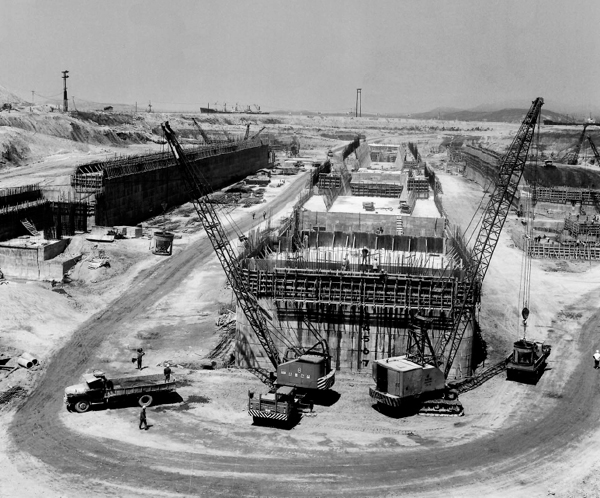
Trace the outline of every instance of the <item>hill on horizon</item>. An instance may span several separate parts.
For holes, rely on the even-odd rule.
[[[410,116],[415,119],[436,119],[447,120],[470,121],[518,123],[522,121],[529,108],[504,108],[500,109],[489,108],[484,105],[482,105],[470,110],[447,110],[443,108],[437,108],[427,112],[419,113],[414,113]],[[542,108],[541,114],[543,119],[549,119],[555,121],[560,121],[569,122],[570,118],[566,115]]]

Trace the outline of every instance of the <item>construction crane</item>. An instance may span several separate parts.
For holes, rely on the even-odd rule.
[[[198,129],[203,139],[206,144],[212,144],[213,142],[208,136],[201,126],[200,125],[196,120],[196,119],[192,117],[192,119],[194,123]]]
[[[279,353],[258,300],[251,290],[240,268],[236,257],[214,206],[207,197],[211,190],[206,181],[194,170],[168,122],[162,124],[165,137],[178,164],[189,192],[190,198],[229,281],[240,307],[276,373],[268,371],[258,366],[251,368],[252,372],[270,388],[271,392],[263,397],[254,398],[253,393],[249,395],[249,413],[256,419],[289,420],[294,417],[300,399],[308,393],[329,390],[335,382],[335,372],[331,367],[331,357],[327,342],[321,338],[315,345],[307,349],[296,346],[288,342],[288,348],[283,359]],[[286,413],[287,419],[280,418],[282,409]],[[277,336],[283,340],[284,335],[277,331]],[[241,235],[239,240],[246,241],[246,237]],[[290,360],[290,353],[295,357]]]
[[[260,130],[251,137],[251,139],[256,139],[262,132],[263,131],[266,129],[266,126],[263,126]]]
[[[531,280],[532,266],[532,257],[530,246],[534,239],[533,233],[533,222],[535,215],[536,194],[525,199],[525,218],[526,222],[524,234],[524,241],[525,245],[522,254],[521,272],[519,290],[519,303],[522,309],[521,314],[522,334],[521,338],[513,343],[513,350],[506,360],[506,373],[507,379],[517,381],[536,384],[547,366],[547,359],[551,352],[551,346],[541,341],[532,340],[527,337],[527,321],[530,315]],[[535,192],[537,185],[536,174],[532,183]]]
[[[587,127],[594,123],[583,123],[583,129],[577,143],[572,151],[568,153],[562,158],[562,162],[564,162],[569,165],[578,165],[579,154],[584,140]]]
[[[596,164],[598,166],[600,166],[600,155],[596,146],[592,140],[591,136],[589,135],[588,134],[587,138],[595,158]]]
[[[526,115],[509,149],[501,161],[495,187],[485,210],[480,228],[466,268],[465,284],[462,300],[454,306],[453,327],[444,330],[434,348],[435,354],[427,358],[422,355],[419,362],[411,361],[411,354],[402,356],[378,360],[373,363],[373,377],[377,387],[369,389],[371,397],[381,404],[397,408],[416,403],[424,414],[432,413],[451,415],[462,415],[462,408],[456,399],[457,393],[447,383],[451,368],[466,330],[473,320],[475,304],[480,300],[480,289],[522,176],[543,102],[543,98],[536,98]],[[426,328],[420,327],[420,335],[427,334]]]

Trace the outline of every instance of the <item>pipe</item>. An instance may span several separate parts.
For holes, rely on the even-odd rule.
[[[33,365],[33,363],[25,358],[19,357],[17,360],[18,365],[28,369],[32,367]]]
[[[29,361],[30,361],[34,366],[39,364],[38,359],[33,356],[29,353],[25,352],[23,352],[20,357]]]

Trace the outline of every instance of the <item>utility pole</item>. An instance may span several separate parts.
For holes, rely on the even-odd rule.
[[[362,115],[362,99],[361,90],[359,87],[357,90],[356,98],[355,117],[361,117]]]
[[[63,111],[66,112],[68,111],[68,103],[67,90],[66,79],[70,77],[68,75],[69,71],[67,70],[63,71],[62,70],[64,83],[63,104]]]

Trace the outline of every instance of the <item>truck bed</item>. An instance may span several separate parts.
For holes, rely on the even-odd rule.
[[[118,396],[124,396],[162,391],[173,391],[176,387],[176,380],[172,374],[170,382],[165,382],[164,375],[160,374],[154,374],[156,375],[136,376],[113,378],[107,379],[106,392],[106,397],[110,398]]]
[[[160,384],[165,384],[165,379],[163,374],[153,374],[151,375],[142,375],[113,378],[107,378],[107,384],[112,386],[114,389],[125,388],[132,388],[146,386],[152,386]]]

